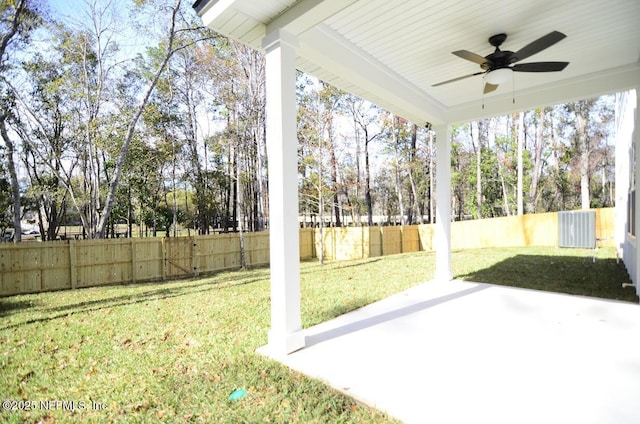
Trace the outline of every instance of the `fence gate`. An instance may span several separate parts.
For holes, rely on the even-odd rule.
[[[195,252],[196,245],[193,237],[170,237],[164,239],[165,249],[165,274],[167,278],[176,278],[197,275],[196,257]]]

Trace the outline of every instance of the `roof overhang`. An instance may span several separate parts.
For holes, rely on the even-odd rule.
[[[560,2],[553,0],[530,1],[526,0],[466,0],[451,2],[436,0],[260,0],[200,0],[193,6],[206,25],[224,35],[260,50],[270,38],[285,32],[298,39],[297,62],[298,69],[372,102],[417,124],[429,122],[435,125],[462,122],[640,87],[640,3],[636,0],[571,0]],[[465,49],[485,56],[494,50],[487,42],[489,36],[502,32],[509,34],[502,49],[514,51],[554,29],[566,33],[568,38],[522,62],[554,60],[569,61],[570,65],[562,72],[543,73],[517,73],[512,84],[503,84],[492,94],[482,95],[482,75],[438,87],[431,87],[437,82],[479,71],[479,66],[452,55],[451,51]]]

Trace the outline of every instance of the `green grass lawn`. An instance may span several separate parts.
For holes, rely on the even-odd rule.
[[[27,401],[32,411],[0,411],[0,422],[210,422],[246,423],[274,422],[287,423],[394,422],[382,413],[362,405],[316,381],[305,377],[255,353],[256,348],[265,344],[269,321],[269,293],[268,269],[228,272],[201,279],[95,288],[0,298],[0,400]],[[612,249],[602,249],[595,253],[582,250],[545,248],[472,250],[453,253],[454,274],[457,278],[626,300],[637,301],[634,288],[620,288],[628,279],[621,264],[616,264]],[[417,253],[350,262],[337,262],[322,266],[314,262],[303,263],[301,269],[303,326],[308,327],[432,278],[435,258],[432,253]],[[231,402],[228,395],[237,388],[247,389],[247,396]],[[63,410],[71,404],[41,403],[55,400],[85,402],[76,405],[77,411]],[[92,403],[103,408],[93,410]]]

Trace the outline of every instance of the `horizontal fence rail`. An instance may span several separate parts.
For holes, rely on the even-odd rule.
[[[37,242],[0,245],[0,296],[126,283],[130,283],[196,276],[218,271],[237,269],[241,267],[240,242],[238,233],[168,238],[142,238]],[[414,225],[410,226],[326,228],[322,230],[306,228],[300,230],[300,260],[316,258],[322,246],[324,258],[332,260],[353,260],[395,254],[434,250],[434,225]],[[558,213],[539,214],[457,222],[451,223],[451,248],[455,250],[491,247],[558,246]],[[267,265],[269,261],[269,232],[244,233],[247,266]],[[613,246],[614,220],[613,208],[596,209],[596,238],[601,246]]]

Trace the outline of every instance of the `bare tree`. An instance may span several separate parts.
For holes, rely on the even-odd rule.
[[[517,215],[523,215],[523,156],[525,132],[525,115],[523,111],[518,114],[517,149]]]
[[[545,108],[541,108],[535,111],[536,121],[536,131],[534,141],[534,145],[532,150],[533,156],[533,171],[531,177],[531,181],[528,199],[528,211],[532,213],[536,213],[536,207],[538,195],[538,188],[540,177],[542,172],[543,158],[543,151],[545,143],[544,134],[546,113]]]
[[[371,181],[371,171],[369,149],[369,144],[381,135],[381,131],[374,132],[373,125],[379,117],[380,111],[374,105],[365,103],[364,101],[352,97],[349,106],[356,127],[359,127],[363,134],[365,166],[365,202],[367,210],[367,225],[373,226],[373,205]]]
[[[481,160],[482,144],[480,124],[479,122],[475,121],[469,124],[470,137],[472,145],[473,146],[476,158],[476,196],[477,214],[477,218],[483,218],[482,210],[483,206],[482,201],[482,183]]]

